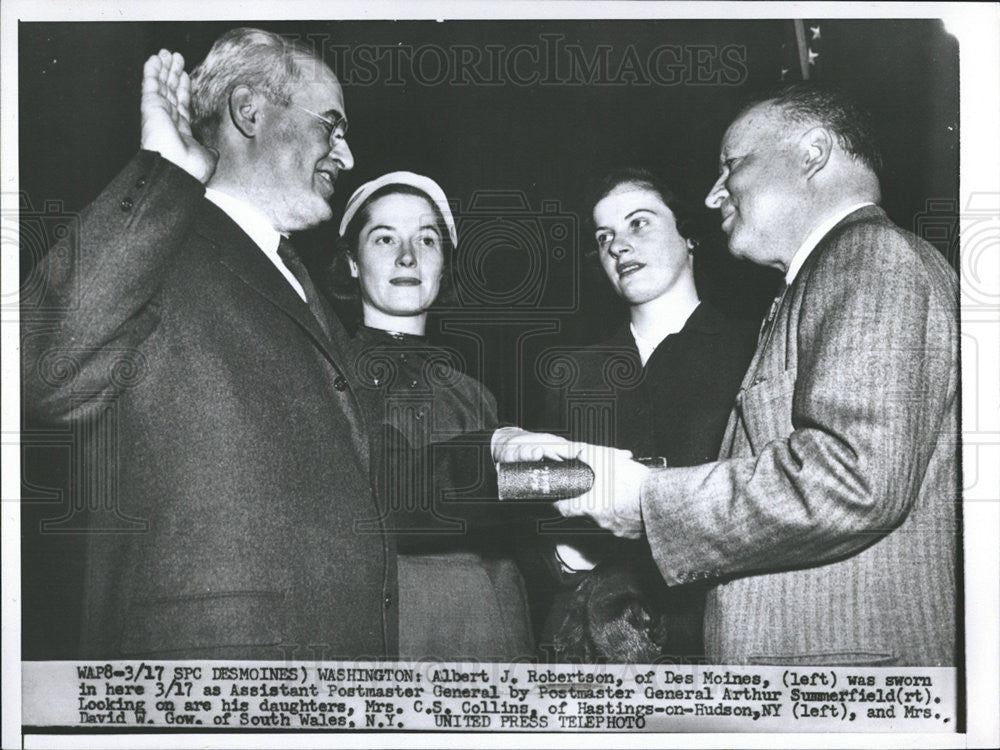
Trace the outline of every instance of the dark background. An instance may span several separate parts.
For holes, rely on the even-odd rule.
[[[319,50],[343,80],[356,168],[341,175],[333,202],[336,216],[357,185],[387,171],[406,169],[434,177],[455,204],[460,243],[452,273],[458,280],[458,301],[435,314],[429,331],[462,352],[471,371],[496,393],[503,418],[531,426],[539,405],[533,364],[544,347],[606,339],[625,319],[625,312],[583,255],[591,246],[587,198],[591,182],[613,167],[637,164],[658,169],[695,203],[700,203],[717,175],[718,144],[741,101],[758,89],[799,78],[792,21],[600,21],[100,23],[22,23],[19,28],[20,185],[22,192],[22,278],[44,252],[50,238],[47,227],[87,205],[127,162],[138,146],[139,88],[143,61],[162,46],[185,54],[189,71],[220,33],[234,26],[251,25],[298,37]],[[806,20],[821,31],[811,78],[846,89],[872,112],[884,153],[883,204],[893,221],[926,237],[953,261],[958,183],[958,49],[938,20]],[[81,536],[42,525],[67,515],[71,447],[37,425],[23,425],[23,658],[63,658],[73,652]],[[728,258],[715,216],[705,211],[710,235],[697,253],[701,293],[733,315],[758,318],[769,303],[777,276]],[[320,279],[336,234],[330,225],[295,238]],[[485,56],[475,74],[437,67],[463,46],[485,49],[498,49],[499,69]],[[384,50],[401,45],[425,63],[422,70],[407,62],[391,68]],[[572,67],[565,46],[574,46],[588,63],[606,54],[607,66],[590,72]],[[643,66],[660,45],[670,45],[657,72],[672,83],[657,82]],[[518,44],[544,58],[534,63],[521,53],[519,66],[510,67]],[[556,66],[543,62],[555,39],[564,48]],[[366,67],[350,57],[364,46],[378,63]]]

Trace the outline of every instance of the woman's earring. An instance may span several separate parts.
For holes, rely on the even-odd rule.
[[[689,254],[693,254],[697,244],[693,239],[689,238],[685,240],[688,248]]]

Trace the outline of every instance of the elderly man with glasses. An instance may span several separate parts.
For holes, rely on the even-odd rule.
[[[81,436],[80,454],[98,458],[79,465],[94,478],[76,484],[101,493],[72,499],[86,510],[88,528],[79,658],[291,658],[381,657],[396,654],[396,571],[391,545],[377,523],[381,517],[370,476],[367,431],[354,394],[355,383],[343,328],[313,284],[286,236],[332,219],[330,201],[339,172],[353,168],[341,87],[334,73],[310,52],[264,30],[234,29],[221,36],[188,80],[182,56],[163,51],[148,60],[143,71],[141,151],[83,213],[78,232],[53,249],[36,268],[45,294],[24,318],[23,375],[26,408],[48,422],[71,427]]]

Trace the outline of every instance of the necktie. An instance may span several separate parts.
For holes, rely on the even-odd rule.
[[[777,296],[773,300],[766,318],[762,324],[759,334],[758,341],[758,345],[764,340],[773,324],[782,300],[788,287],[786,283],[783,283],[781,290]]]
[[[305,266],[291,242],[282,237],[279,243],[278,254],[282,261],[301,285],[305,293],[307,305],[328,339],[336,344],[336,340],[331,334],[331,321],[321,298]],[[350,426],[353,442],[358,449],[362,467],[367,471],[369,464],[368,430],[359,411],[358,404],[350,392],[348,382],[336,364],[334,366],[333,388],[345,405],[343,413]]]
[[[315,318],[326,335],[330,336],[329,323],[318,292],[311,280],[308,271],[291,242],[287,238],[283,237],[279,240],[278,255],[302,287],[306,297],[306,303]]]

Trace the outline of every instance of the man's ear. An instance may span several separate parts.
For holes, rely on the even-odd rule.
[[[832,133],[825,127],[814,127],[805,133],[800,140],[800,145],[802,149],[802,166],[807,179],[811,178],[825,167],[829,160],[834,146],[834,139]]]
[[[261,100],[252,89],[244,85],[240,85],[233,89],[229,96],[228,102],[231,121],[238,131],[246,138],[255,138],[259,114],[258,107]]]

